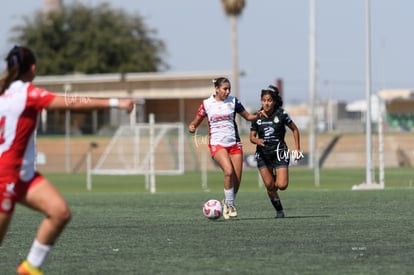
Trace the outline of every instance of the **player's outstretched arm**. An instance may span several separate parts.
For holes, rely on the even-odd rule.
[[[80,97],[70,97],[57,95],[50,104],[47,109],[55,109],[78,110],[85,110],[100,109],[115,108],[124,109],[130,112],[132,111],[135,103],[133,99],[119,98],[102,98]]]
[[[259,110],[256,114],[252,114],[245,110],[239,114],[244,118],[244,119],[248,121],[252,121],[256,120],[260,118],[267,117],[267,115],[263,110]]]

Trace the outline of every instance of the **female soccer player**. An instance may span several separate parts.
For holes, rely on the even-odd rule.
[[[44,109],[91,109],[116,107],[131,111],[134,103],[131,99],[90,98],[87,102],[73,100],[67,101],[64,96],[59,96],[44,89],[34,86],[32,82],[36,74],[36,60],[32,51],[26,47],[15,46],[6,57],[7,67],[0,81],[0,245],[4,238],[11,220],[16,203],[20,203],[29,208],[42,212],[45,216],[39,227],[34,241],[26,259],[17,268],[17,274],[43,274],[41,268],[54,244],[71,217],[71,212],[63,197],[53,185],[35,169],[35,133],[39,114]]]
[[[283,209],[277,190],[285,190],[288,186],[288,168],[290,160],[290,155],[287,144],[285,142],[286,125],[292,130],[295,144],[295,150],[292,155],[295,160],[299,160],[302,156],[300,149],[300,136],[298,128],[286,112],[282,109],[283,103],[282,98],[280,97],[278,88],[270,85],[268,88],[261,91],[261,98],[262,110],[266,113],[266,117],[261,118],[251,123],[250,140],[253,144],[257,144],[255,157],[257,161],[257,165],[264,183],[267,189],[268,196],[272,204],[276,211],[276,218],[281,218],[285,216]]]
[[[246,111],[244,107],[238,99],[230,95],[231,89],[230,81],[227,78],[221,77],[214,80],[215,93],[203,101],[199,108],[195,118],[188,126],[189,132],[193,134],[206,116],[208,120],[209,132],[209,148],[212,157],[224,172],[224,194],[225,198],[222,203],[223,205],[223,217],[226,219],[237,217],[237,211],[234,204],[234,201],[240,185],[242,173],[243,156],[242,145],[239,135],[235,119],[236,113],[238,113],[245,119],[249,121],[258,119],[262,115],[262,111],[254,115]]]

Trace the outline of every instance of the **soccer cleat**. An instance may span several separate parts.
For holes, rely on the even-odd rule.
[[[230,218],[229,213],[229,208],[225,202],[225,200],[222,200],[223,212],[223,217],[224,219],[228,219]]]
[[[238,214],[237,211],[236,207],[233,205],[234,206],[230,206],[229,209],[229,216],[233,218],[236,217],[237,217]]]
[[[42,275],[44,274],[42,270],[39,268],[33,266],[26,260],[25,260],[18,266],[17,270],[17,274],[22,275]]]
[[[277,211],[275,218],[284,218],[285,216],[284,211],[282,210],[278,210],[280,211]]]

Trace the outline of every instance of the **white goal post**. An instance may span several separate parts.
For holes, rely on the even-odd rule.
[[[91,161],[89,156],[87,163],[87,189],[91,191],[92,185],[91,175],[146,175],[145,180],[146,187],[152,193],[156,193],[155,175],[178,175],[184,173],[184,125],[181,123],[154,123],[154,115],[150,115],[150,119],[149,123],[139,123],[132,125],[123,125],[118,128],[110,142],[94,167],[91,167]]]

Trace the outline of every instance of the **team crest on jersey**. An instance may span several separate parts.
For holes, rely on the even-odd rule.
[[[5,200],[4,198],[1,204],[1,208],[5,211],[6,211],[6,212],[11,210],[12,206],[12,203],[10,199],[9,198],[5,198]]]
[[[230,109],[234,108],[232,107],[232,103],[227,103],[227,107]]]
[[[275,116],[274,121],[273,119],[274,123],[279,123],[279,117],[277,116]]]
[[[12,183],[8,183],[6,186],[6,192],[10,194],[14,194],[15,183],[11,182]]]

